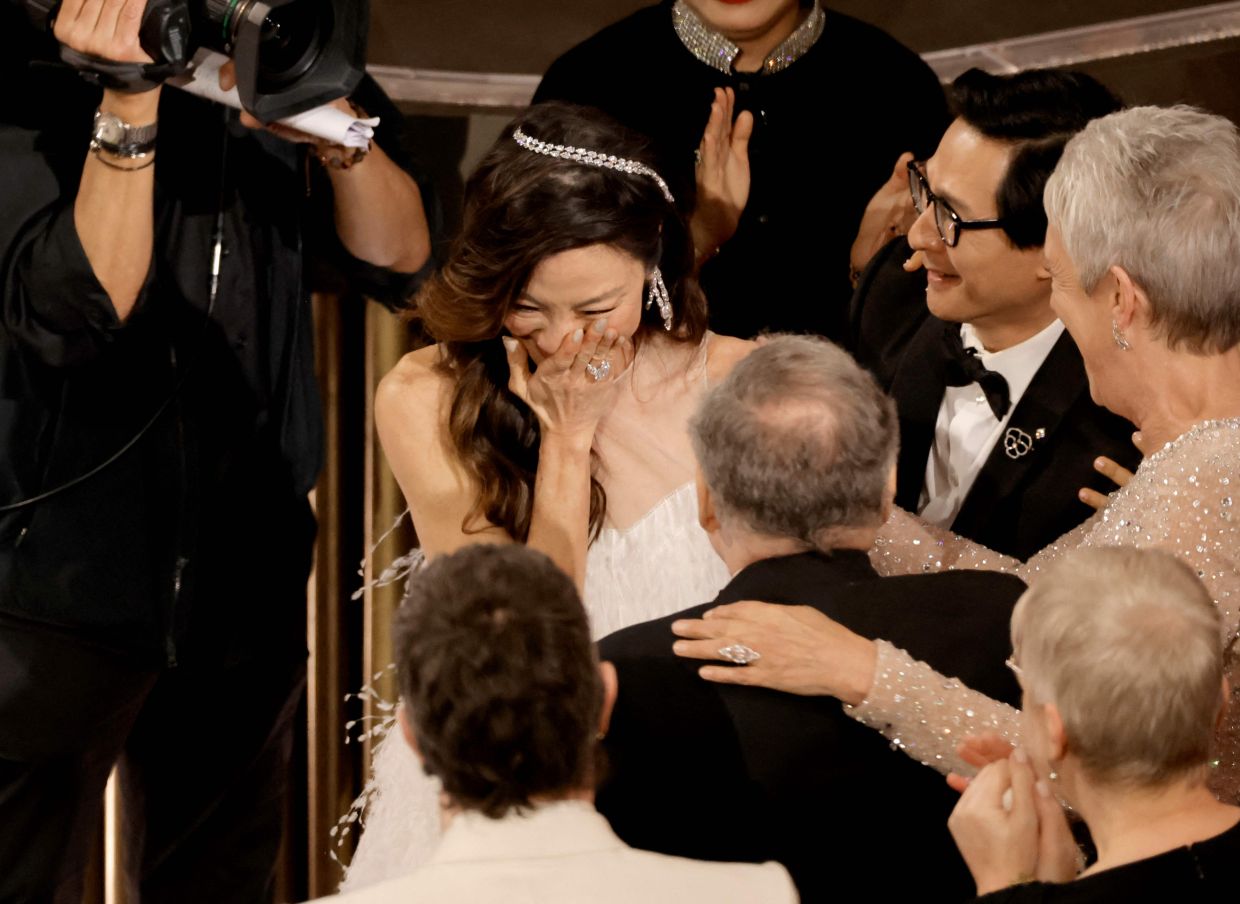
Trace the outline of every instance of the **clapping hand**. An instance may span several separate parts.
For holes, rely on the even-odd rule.
[[[908,164],[913,158],[912,152],[906,152],[897,159],[891,175],[887,181],[870,200],[863,214],[856,237],[850,251],[850,268],[854,274],[859,275],[876,253],[895,236],[907,234],[917,216],[909,188]]]
[[[696,171],[697,201],[690,225],[698,260],[704,260],[735,234],[741,214],[747,202],[750,188],[750,174],[748,146],[754,123],[753,114],[748,111],[741,112],[733,122],[735,96],[732,88],[720,89],[716,88],[710,115],[699,146]]]
[[[632,341],[607,328],[605,318],[596,321],[587,329],[579,329],[564,336],[556,352],[538,365],[531,374],[528,354],[523,344],[513,337],[503,337],[510,372],[508,388],[529,406],[538,418],[544,435],[555,434],[591,441],[599,421],[612,405],[619,377],[625,373],[633,361],[634,349]]]
[[[976,883],[979,896],[1016,884],[1029,881],[1066,882],[1074,878],[1078,868],[1078,852],[1062,808],[1045,782],[1037,780],[1028,758],[1022,750],[1015,750],[1010,757],[990,763],[969,784],[948,821],[948,827]]]

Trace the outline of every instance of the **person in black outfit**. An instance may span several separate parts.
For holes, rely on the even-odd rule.
[[[1079,72],[1033,71],[998,77],[973,69],[958,78],[952,89],[958,115],[931,159],[909,165],[909,188],[920,213],[907,237],[893,240],[877,254],[862,276],[850,309],[851,346],[895,399],[900,413],[901,444],[896,500],[900,507],[997,551],[1026,559],[1084,521],[1092,511],[1077,498],[1083,486],[1105,492],[1110,485],[1093,464],[1102,455],[1131,470],[1141,458],[1132,441],[1133,425],[1092,402],[1080,352],[1050,307],[1051,281],[1041,256],[1047,230],[1042,191],[1068,139],[1092,119],[1120,108],[1120,103],[1102,84]]]
[[[0,3],[0,62],[6,99],[0,126],[2,305],[0,309],[0,900],[80,900],[87,852],[98,829],[103,783],[119,758],[124,796],[126,884],[145,901],[263,901],[272,898],[294,715],[305,679],[305,596],[315,525],[306,497],[320,467],[322,439],[305,263],[338,259],[341,275],[362,291],[396,305],[408,294],[429,254],[428,230],[417,184],[377,146],[352,168],[317,174],[308,200],[305,148],[241,124],[236,113],[170,89],[131,94],[96,89],[57,61],[56,41],[29,28],[20,3]],[[66,46],[107,59],[141,61],[135,30],[143,2],[64,0],[55,34]],[[145,144],[143,157],[120,144],[92,144],[92,114],[116,116]],[[365,82],[354,99],[390,126],[399,116],[373,83]],[[321,145],[315,151],[340,163],[344,149]],[[378,142],[395,151],[397,135],[386,130]],[[218,290],[212,288],[214,253],[219,253]],[[158,124],[154,143],[140,128]]]
[[[740,5],[714,0],[665,0],[606,28],[562,55],[547,71],[533,100],[563,100],[600,108],[653,142],[660,171],[687,212],[694,211],[693,224],[713,331],[747,339],[763,330],[806,331],[843,339],[849,293],[849,248],[867,202],[903,151],[928,157],[947,123],[945,98],[934,73],[913,53],[881,30],[839,13],[799,0],[756,0]],[[695,157],[717,88],[734,91],[735,108],[752,116],[752,135],[739,157],[749,198],[731,196],[732,213],[725,224],[695,208]]]
[[[980,682],[1000,697],[1014,700],[1018,690],[1003,664],[1008,651],[1007,618],[1024,585],[1010,576],[984,572],[879,578],[866,553],[890,508],[897,433],[894,405],[843,351],[816,337],[781,336],[754,351],[704,398],[690,428],[699,464],[700,521],[734,577],[715,600],[674,615],[621,630],[600,641],[600,657],[616,666],[619,691],[604,746],[610,765],[596,802],[622,839],[637,847],[704,859],[782,862],[807,902],[837,900],[843,872],[879,885],[885,898],[898,901],[934,888],[936,901],[966,900],[973,887],[945,829],[955,796],[936,773],[912,761],[883,738],[851,718],[836,700],[702,681],[695,663],[673,654],[671,624],[678,618],[697,618],[713,606],[747,599],[810,606],[866,637],[889,637],[966,682]],[[729,652],[745,669],[762,669],[761,651],[738,645]]]
[[[1081,548],[1046,572],[1018,603],[1012,619],[1013,667],[1023,688],[1023,751],[987,765],[965,790],[950,820],[951,830],[986,902],[1218,902],[1234,900],[1240,875],[1240,808],[1217,801],[1208,786],[1212,741],[1228,697],[1219,611],[1194,571],[1169,552],[1118,547]],[[1088,827],[1098,850],[1098,860],[1077,878],[1077,853],[1057,797],[1073,807]]]

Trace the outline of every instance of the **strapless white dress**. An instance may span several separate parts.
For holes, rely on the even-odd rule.
[[[600,426],[595,445],[601,460],[600,478],[608,492],[608,517],[587,555],[584,601],[596,639],[626,626],[661,617],[713,599],[730,577],[698,523],[693,458],[687,435],[687,420],[706,384],[706,343],[698,350],[648,352],[647,365],[634,376],[632,390]],[[365,806],[362,834],[341,890],[352,890],[408,872],[427,860],[439,837],[438,782],[425,774],[399,731],[389,731],[376,747],[371,778],[362,796]]]

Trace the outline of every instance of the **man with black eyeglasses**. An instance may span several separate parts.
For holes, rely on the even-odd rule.
[[[1023,560],[1077,525],[1091,512],[1077,497],[1082,488],[1105,492],[1109,484],[1094,465],[1100,455],[1131,469],[1140,457],[1131,443],[1132,425],[1092,403],[1080,354],[1050,307],[1050,276],[1042,260],[1047,221],[1042,205],[1043,188],[1069,139],[1092,119],[1120,109],[1120,101],[1092,77],[1072,72],[1035,71],[997,77],[975,69],[960,76],[952,86],[956,116],[932,158],[907,164],[908,188],[917,217],[906,238],[895,238],[874,257],[860,279],[851,310],[852,340],[858,359],[875,371],[897,402],[902,427],[896,503],[926,520]]]

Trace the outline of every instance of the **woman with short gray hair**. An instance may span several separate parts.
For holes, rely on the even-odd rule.
[[[873,558],[881,574],[898,574],[952,568],[1011,570],[1032,583],[1067,551],[1083,546],[1159,547],[1175,553],[1202,579],[1221,615],[1221,649],[1234,651],[1240,612],[1240,517],[1233,518],[1233,484],[1240,490],[1240,134],[1229,120],[1186,107],[1136,107],[1095,120],[1071,140],[1045,191],[1049,225],[1044,254],[1052,280],[1052,305],[1082,352],[1094,400],[1137,424],[1150,454],[1105,509],[1024,564],[897,511],[882,533]],[[715,611],[712,618],[681,624],[684,655],[713,660],[715,648],[742,642],[763,656],[749,669],[704,668],[705,678],[839,697],[859,720],[883,732],[911,756],[944,772],[970,770],[958,749],[962,738],[992,731],[1012,742],[1019,736],[1018,713],[933,671],[889,644],[858,637],[828,622],[814,636],[821,641],[814,662],[792,662],[793,637],[803,642],[805,625],[785,623],[786,611],[761,606]],[[1235,706],[1220,733],[1212,787],[1227,800],[1240,800],[1240,706]],[[1022,454],[1037,454],[1038,443],[1057,426],[1050,422],[1030,437]],[[873,663],[867,675],[843,664]]]
[[[1049,569],[1021,599],[1012,616],[1013,657],[1009,662],[1023,686],[1023,751],[987,766],[965,790],[948,825],[985,901],[1060,902],[1225,900],[1233,897],[1240,874],[1240,808],[1219,803],[1206,787],[1211,740],[1228,695],[1218,638],[1220,616],[1207,591],[1184,562],[1166,552],[1113,547],[1077,550]],[[1099,854],[1097,861],[1077,879],[1075,846],[1056,797],[1070,803],[1087,823]]]

